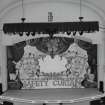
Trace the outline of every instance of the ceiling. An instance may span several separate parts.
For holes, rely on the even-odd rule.
[[[81,0],[84,5],[84,2],[90,5],[94,6],[94,8],[100,9],[101,13],[102,11],[104,15],[105,11],[105,0]],[[2,13],[3,15],[3,13],[6,9],[11,7],[15,4],[17,3],[21,3],[22,0],[0,0],[0,17]],[[80,0],[23,0],[23,2],[34,2],[32,1],[37,2],[38,1],[42,2],[46,1],[45,2],[47,1],[48,2],[52,1],[59,2],[57,1],[62,2],[60,1],[66,2],[71,1],[76,2],[80,2]]]

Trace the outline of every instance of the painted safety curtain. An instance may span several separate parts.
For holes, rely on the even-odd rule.
[[[7,57],[8,61],[8,70],[9,72],[7,73],[15,73],[16,71],[15,65],[14,65],[13,61],[19,62],[18,61],[20,60],[24,53],[24,48],[26,44],[25,42],[20,42],[22,43],[18,43],[13,46],[8,46],[7,48],[8,50],[7,51],[8,59]],[[79,40],[78,43],[79,46],[87,51],[88,55],[88,62],[92,70],[90,71],[93,73],[96,75],[97,75],[97,53],[96,55],[97,49],[97,45],[93,45],[90,43],[83,41]],[[34,46],[37,44],[35,42],[31,42],[31,45]],[[97,80],[97,76],[95,76],[95,80]],[[71,43],[68,44],[71,44],[74,42],[72,40]],[[9,81],[10,81],[10,80],[8,77]],[[9,78],[9,75],[8,76]]]

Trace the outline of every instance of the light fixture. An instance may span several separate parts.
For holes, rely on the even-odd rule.
[[[79,19],[81,23],[84,17],[82,17],[82,0],[80,0],[80,16]]]
[[[30,32],[26,32],[26,36],[29,36],[30,34]]]
[[[35,32],[31,32],[31,35],[34,36],[35,36]]]
[[[23,36],[23,32],[19,32],[19,35],[22,36]]]
[[[83,35],[83,31],[79,31],[79,34],[80,36]]]
[[[84,17],[82,17],[82,0],[80,0],[80,17],[78,18],[80,21],[80,27],[81,25],[83,21],[82,21]],[[82,28],[80,32],[79,30],[79,34],[80,36],[83,35],[83,31],[84,32]]]
[[[13,35],[16,35],[18,33],[14,32],[13,31]]]
[[[49,37],[52,39],[54,34],[53,33],[49,33]]]
[[[67,33],[68,37],[71,33],[69,30]]]
[[[73,34],[74,37],[76,35],[76,31],[74,31]]]

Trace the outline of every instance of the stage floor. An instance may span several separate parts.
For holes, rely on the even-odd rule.
[[[19,101],[20,102],[35,103],[71,103],[77,101],[82,101],[94,99],[101,96],[102,95],[104,94],[100,93],[97,89],[89,89],[91,88],[86,89],[82,88],[84,89],[44,89],[28,90],[9,90],[3,94],[2,95],[3,100]]]

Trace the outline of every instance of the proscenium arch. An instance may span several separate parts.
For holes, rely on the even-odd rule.
[[[69,0],[71,1],[67,0],[63,1],[65,0],[42,0],[44,1],[40,0],[32,0],[28,1],[30,0],[26,0],[24,1],[25,5],[29,5],[33,4],[33,3],[37,5],[38,4],[39,5],[45,3],[60,3],[70,5],[74,4],[72,5],[78,5],[79,7],[80,3],[79,0]],[[84,6],[82,7],[89,8],[87,9],[93,12],[98,16],[100,20],[98,21],[102,22],[100,23],[104,25],[105,23],[105,17],[104,19],[105,15],[105,11],[104,11],[100,8],[91,2],[86,0],[84,0],[82,4]],[[9,11],[13,11],[14,9],[21,8],[21,0],[16,0],[18,1],[15,1],[12,3],[8,5],[8,7],[2,9],[2,11],[0,13],[0,20],[2,23],[3,25],[3,21],[4,22],[6,21],[2,19],[6,16],[6,13],[7,15]],[[101,64],[99,68],[99,71],[102,71],[103,69],[103,67],[104,63],[103,65],[101,58],[102,58],[101,56],[100,61],[102,63],[98,63]],[[3,64],[2,70],[5,70],[6,72],[6,67],[5,62],[3,62],[4,66]],[[5,83],[3,86],[4,88],[3,92],[4,91],[6,90],[5,86],[7,85],[5,85],[6,83],[5,79],[4,81],[3,79],[3,83]],[[104,51],[102,49],[102,47],[100,51]],[[104,77],[100,77],[101,79]],[[6,51],[5,47],[4,50]],[[105,51],[102,53],[103,54]],[[6,75],[5,72],[4,74]],[[2,35],[4,35],[3,33]],[[4,77],[2,78],[4,79]]]

